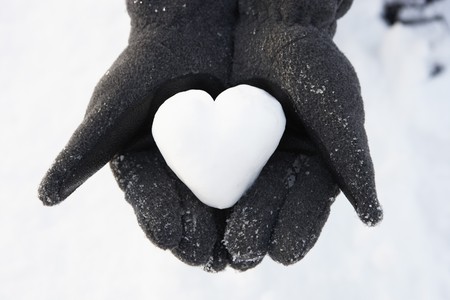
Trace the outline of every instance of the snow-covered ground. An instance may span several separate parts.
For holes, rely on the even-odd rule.
[[[217,274],[208,274],[199,269],[184,265],[169,253],[158,249],[148,242],[136,221],[132,209],[125,201],[108,168],[102,169],[66,201],[57,207],[43,207],[36,197],[36,190],[41,178],[82,118],[94,85],[127,43],[128,21],[124,0],[42,1],[3,1],[0,13],[0,158],[0,299],[320,299],[450,299],[450,116],[450,41],[445,41],[442,28],[413,29],[401,26],[386,28],[379,18],[381,1],[377,0],[359,0],[339,25],[336,41],[353,63],[360,77],[366,107],[367,129],[376,170],[379,195],[385,211],[385,220],[378,227],[368,228],[361,224],[345,197],[340,197],[333,206],[331,216],[317,244],[304,260],[291,267],[284,267],[267,259],[256,269],[243,273],[230,270]],[[432,80],[427,76],[435,59],[449,67]]]

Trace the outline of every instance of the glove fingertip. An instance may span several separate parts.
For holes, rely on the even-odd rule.
[[[177,234],[173,235],[167,234],[169,235],[159,236],[157,237],[153,236],[151,237],[147,235],[148,238],[159,248],[163,250],[172,250],[176,248],[179,244],[181,240],[181,235],[182,234],[178,235]]]
[[[246,271],[250,269],[254,268],[262,262],[264,258],[264,256],[259,256],[261,257],[257,257],[250,260],[237,260],[239,261],[232,260],[230,261],[230,265],[234,270],[242,272]]]
[[[383,219],[383,210],[381,206],[378,202],[379,201],[374,201],[373,203],[367,204],[360,206],[356,209],[358,216],[363,223],[370,227],[373,227],[379,224]]]
[[[64,200],[66,198],[61,196],[60,192],[60,188],[61,184],[57,181],[51,179],[52,176],[47,175],[42,181],[39,186],[38,191],[38,197],[42,202],[45,206],[52,206],[58,204]]]
[[[144,231],[148,239],[158,247],[164,250],[176,248],[180,242],[182,237],[182,233],[181,226],[165,226],[164,230],[152,228],[153,229],[147,228],[148,224],[143,224],[139,222],[140,226]]]
[[[292,253],[288,253],[282,250],[273,248],[271,249],[270,249],[268,253],[270,257],[272,260],[285,266],[289,266],[296,263],[302,259],[303,259],[309,250],[309,249],[302,250],[301,252]]]
[[[52,206],[60,203],[72,194],[87,178],[86,176],[80,176],[81,173],[75,171],[83,171],[83,165],[78,165],[79,159],[77,158],[73,159],[73,155],[69,155],[67,150],[63,150],[59,155],[53,164],[47,172],[41,182],[38,189],[38,198],[42,201],[45,206]]]
[[[217,240],[213,251],[213,252],[211,256],[203,268],[206,272],[211,273],[217,273],[224,270],[227,266],[229,260],[228,253],[226,249],[221,240],[218,241]]]

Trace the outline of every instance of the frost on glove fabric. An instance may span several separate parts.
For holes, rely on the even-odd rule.
[[[172,1],[145,0],[139,1],[127,0],[127,7],[131,20],[131,30],[128,46],[100,81],[95,89],[84,119],[47,173],[39,188],[39,197],[45,205],[54,205],[65,199],[79,186],[105,164],[112,160],[112,168],[120,186],[124,191],[128,202],[133,206],[141,226],[149,238],[162,248],[170,248],[181,260],[193,265],[205,265],[211,269],[224,268],[224,260],[215,254],[223,251],[220,244],[221,237],[217,234],[224,229],[216,220],[221,220],[220,224],[224,224],[222,212],[218,212],[194,201],[192,194],[179,183],[167,168],[153,142],[150,131],[153,115],[160,104],[166,99],[178,92],[194,88],[203,89],[214,97],[227,87],[232,58],[232,36],[235,20],[235,1],[220,0]]]
[[[377,224],[382,218],[382,211],[377,199],[374,178],[374,172],[364,127],[364,112],[359,83],[353,67],[332,41],[336,26],[336,20],[349,9],[352,1],[324,0],[280,1],[258,0],[239,0],[240,11],[238,24],[235,32],[234,61],[232,74],[233,84],[247,83],[264,89],[272,94],[282,103],[287,119],[287,129],[281,145],[251,190],[237,204],[228,220],[225,237],[225,244],[232,257],[232,267],[243,270],[256,266],[267,253],[275,260],[285,264],[291,264],[302,258],[314,245],[328,216],[330,207],[340,188],[354,207],[361,220],[369,226]]]

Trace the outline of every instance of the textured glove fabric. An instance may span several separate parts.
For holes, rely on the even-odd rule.
[[[131,29],[128,46],[102,78],[95,89],[84,119],[47,173],[39,188],[39,197],[45,205],[54,205],[65,199],[99,169],[109,162],[118,183],[135,212],[139,224],[149,239],[162,249],[169,249],[182,261],[191,265],[202,265],[208,271],[221,271],[229,262],[234,269],[245,270],[254,267],[268,254],[275,260],[284,264],[291,264],[301,259],[314,245],[330,212],[330,206],[341,189],[345,193],[363,222],[373,226],[382,219],[382,213],[375,190],[374,173],[364,128],[364,113],[359,84],[352,66],[331,40],[336,30],[336,22],[351,6],[352,0],[194,0],[190,1],[166,0],[127,0],[127,7],[131,20]],[[234,207],[226,210],[213,209],[202,204],[166,165],[151,136],[152,121],[157,108],[170,96],[187,89],[203,89],[215,97],[227,87],[247,83],[264,89],[280,100],[287,118],[287,128],[280,145],[254,184]]]
[[[263,88],[274,95],[282,104],[287,116],[288,127],[278,151],[288,151],[296,155],[277,154],[267,167],[270,171],[259,179],[266,184],[255,183],[253,195],[249,194],[241,200],[228,220],[225,242],[232,258],[232,267],[243,270],[253,267],[268,253],[275,260],[288,265],[301,259],[315,243],[328,216],[330,207],[340,188],[354,207],[361,220],[369,226],[376,225],[382,218],[382,211],[377,198],[374,179],[374,172],[364,127],[364,112],[359,83],[353,67],[332,41],[337,19],[350,8],[351,1],[321,0],[294,1],[242,0],[239,3],[240,13],[235,33],[233,74],[233,84],[248,83]],[[282,170],[291,170],[288,174],[296,174],[294,182],[282,191],[287,182]],[[310,147],[305,149],[304,144],[312,144],[314,151],[308,153]]]
[[[39,188],[39,197],[45,205],[54,205],[65,199],[86,180],[114,157],[113,168],[121,187],[125,191],[127,200],[133,205],[141,225],[148,236],[159,246],[172,249],[184,261],[195,265],[207,263],[217,266],[221,263],[211,262],[212,249],[217,238],[212,210],[196,203],[192,196],[173,188],[176,184],[163,173],[163,162],[155,151],[150,131],[154,114],[164,100],[180,91],[196,88],[206,90],[214,97],[227,88],[232,56],[232,37],[235,21],[235,1],[219,0],[173,1],[127,0],[127,7],[131,20],[131,29],[128,46],[102,78],[95,89],[84,119],[47,173]],[[201,245],[192,249],[188,243]]]

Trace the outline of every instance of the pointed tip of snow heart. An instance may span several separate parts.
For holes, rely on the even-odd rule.
[[[179,178],[201,201],[210,206],[221,209],[229,208],[236,203],[255,180],[270,157],[276,149],[285,130],[286,120],[281,104],[277,100],[264,90],[248,85],[239,85],[223,92],[215,100],[206,92],[199,90],[191,90],[179,93],[165,101],[156,112],[152,127],[153,137],[167,164]]]

